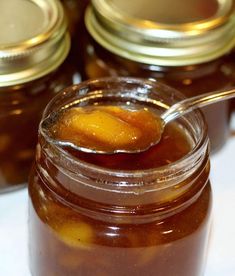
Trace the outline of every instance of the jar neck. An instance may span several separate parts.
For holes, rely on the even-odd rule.
[[[121,75],[123,76],[130,75],[138,77],[154,78],[160,80],[167,80],[175,82],[184,82],[186,79],[186,86],[188,85],[187,80],[194,81],[200,80],[207,77],[214,77],[215,74],[218,74],[222,77],[228,82],[232,80],[233,78],[234,65],[231,61],[231,53],[224,56],[208,62],[198,64],[194,64],[183,66],[178,65],[170,66],[156,65],[138,62],[117,55],[112,53],[105,49],[100,45],[97,44],[92,38],[88,36],[85,49],[85,62],[88,63],[92,61],[97,62],[97,65],[102,75]],[[92,73],[88,71],[86,77],[93,77]]]
[[[224,65],[230,68],[231,66],[231,59],[230,54],[220,57],[208,62],[203,62],[199,64],[181,65],[174,64],[173,66],[156,65],[144,63],[139,62],[128,59],[110,52],[97,43],[88,33],[87,35],[87,43],[85,51],[88,59],[100,59],[106,65],[105,68],[107,67],[107,75],[111,71],[117,74],[149,77],[150,76],[153,78],[160,79],[166,77],[170,78],[170,79],[179,81],[187,78],[192,79],[197,79],[206,77],[214,74],[217,72],[221,72],[222,75],[231,75],[232,72],[229,72],[229,69],[224,72],[221,69]],[[105,70],[104,68],[101,69]]]
[[[36,168],[38,173],[46,186],[55,196],[58,200],[74,209],[79,209],[89,216],[96,217],[97,213],[102,214],[102,219],[107,220],[112,219],[125,222],[127,218],[135,219],[139,222],[145,222],[153,219],[154,214],[160,218],[164,218],[181,211],[197,200],[208,180],[210,167],[207,147],[208,141],[205,141],[201,147],[194,154],[175,164],[168,165],[157,169],[152,170],[128,172],[119,172],[111,170],[107,170],[76,160],[66,152],[49,144],[41,137],[40,142],[37,148],[36,159]]]

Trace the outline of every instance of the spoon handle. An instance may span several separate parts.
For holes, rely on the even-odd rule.
[[[235,88],[233,88],[229,90],[218,91],[201,94],[197,96],[186,99],[177,103],[173,105],[165,112],[161,115],[161,117],[165,123],[165,124],[187,113],[192,111],[197,108],[201,107],[218,102],[220,101],[229,99],[235,97]]]

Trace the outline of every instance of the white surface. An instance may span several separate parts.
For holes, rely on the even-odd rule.
[[[213,207],[213,227],[205,276],[235,276],[235,185],[235,137],[230,139],[224,148],[211,158],[211,180],[214,198]],[[27,190],[26,189],[9,194],[0,195],[0,276],[29,276],[28,264],[27,259],[28,255],[27,250]]]

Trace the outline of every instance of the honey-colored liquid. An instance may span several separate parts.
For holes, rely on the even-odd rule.
[[[52,97],[62,88],[71,85],[74,72],[76,72],[74,68],[65,62],[58,70],[40,79],[29,82],[20,86],[8,87],[0,89],[0,193],[11,190],[26,184],[28,179],[29,172],[31,168],[34,157],[38,134],[38,127],[42,114],[43,110]]]
[[[191,148],[191,144],[183,132],[173,123],[173,124],[166,125],[161,139],[158,144],[151,147],[147,150],[143,152],[131,154],[120,153],[111,155],[97,154],[89,154],[68,149],[73,155],[82,160],[86,162],[94,164],[105,168],[119,170],[134,170],[153,169],[162,166],[167,165],[178,160],[184,156],[189,152]]]

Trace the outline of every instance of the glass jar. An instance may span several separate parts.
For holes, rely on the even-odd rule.
[[[85,27],[84,24],[84,13],[86,8],[90,2],[90,0],[60,0],[62,4],[67,18],[68,24],[68,30],[70,34],[71,38],[71,47],[69,59],[71,64],[80,72],[82,71],[83,64],[82,63],[82,58],[80,57],[81,49],[81,43],[83,40],[83,35]]]
[[[76,69],[71,66],[66,58],[68,55],[70,47],[70,39],[66,30],[67,26],[65,20],[62,6],[56,1],[52,0],[43,1],[36,1],[0,0],[0,8],[3,13],[1,17],[0,46],[0,155],[0,193],[16,189],[23,186],[27,181],[28,175],[34,156],[34,150],[36,145],[38,124],[41,118],[42,111],[51,98],[60,90],[76,81]]]
[[[87,6],[90,1],[88,0],[61,0],[61,2],[63,5],[64,9],[68,19],[69,31],[72,37],[79,31],[80,25],[83,25],[83,20],[84,12]]]
[[[30,265],[32,276],[49,275],[118,275],[150,275],[169,276],[189,276],[201,275],[205,263],[210,225],[211,199],[211,191],[209,179],[208,139],[204,121],[199,110],[177,120],[177,124],[192,143],[191,151],[176,161],[163,166],[146,169],[131,170],[110,168],[85,161],[52,142],[48,128],[48,118],[53,121],[61,109],[68,108],[74,104],[80,106],[110,104],[149,107],[156,111],[162,111],[180,99],[182,95],[173,89],[154,81],[126,78],[109,78],[91,80],[69,88],[55,97],[46,108],[39,130],[39,142],[37,148],[36,161],[31,173],[29,183],[29,231]],[[123,155],[108,155],[106,161],[110,164],[116,156],[119,163],[125,163],[126,154]],[[136,154],[131,162],[135,165]]]
[[[229,88],[234,84],[234,61],[231,60],[230,53],[235,44],[235,21],[232,13],[233,7],[232,1],[219,1],[215,0],[205,1],[201,0],[191,1],[153,0],[133,2],[114,0],[110,1],[104,0],[93,0],[92,5],[86,12],[86,26],[89,34],[84,42],[83,51],[84,58],[83,79],[117,75],[154,78],[176,88],[188,97],[217,90]],[[223,146],[228,137],[229,131],[229,102],[221,102],[203,109],[207,122],[212,151],[216,151]],[[115,9],[115,13],[110,11]]]

